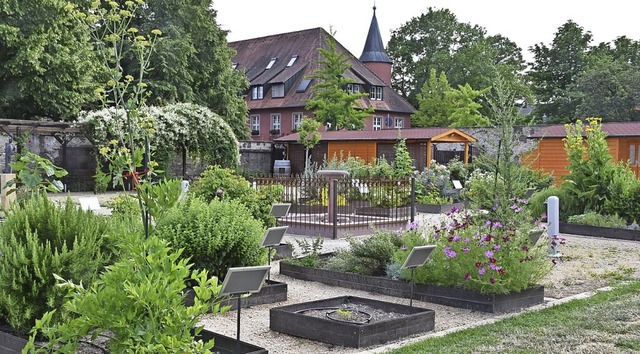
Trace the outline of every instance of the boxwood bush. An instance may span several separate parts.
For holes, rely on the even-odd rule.
[[[106,237],[107,233],[117,229],[117,221],[82,210],[69,199],[60,207],[43,195],[33,194],[31,198],[13,206],[0,229],[0,318],[18,333],[26,333],[33,326],[35,319],[39,318],[47,311],[60,307],[64,299],[64,291],[55,285],[54,273],[77,283],[91,284],[106,265],[114,262],[117,237]]]
[[[207,270],[210,275],[223,279],[229,267],[252,266],[266,264],[266,250],[260,247],[265,229],[259,221],[253,218],[250,212],[243,204],[236,200],[225,201],[214,199],[209,203],[199,198],[187,198],[171,209],[158,221],[155,231],[159,237],[169,240],[173,248],[184,249],[181,256],[190,258],[190,262],[194,264],[194,268]]]

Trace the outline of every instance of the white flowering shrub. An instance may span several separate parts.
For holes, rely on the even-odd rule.
[[[237,168],[240,159],[238,142],[230,126],[219,116],[207,108],[193,104],[180,103],[161,107],[142,107],[139,121],[132,124],[134,144],[143,145],[145,135],[149,136],[151,148],[155,159],[161,166],[169,164],[177,153],[185,150],[189,157],[203,160],[205,163],[230,168]],[[77,123],[84,126],[96,148],[99,156],[103,157],[107,154],[113,154],[115,146],[114,141],[128,141],[122,137],[129,136],[123,109],[118,111],[113,108],[108,108],[97,111],[82,112],[78,118]]]

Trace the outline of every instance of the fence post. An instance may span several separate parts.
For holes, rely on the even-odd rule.
[[[333,183],[333,189],[334,193],[332,195],[332,199],[330,202],[334,207],[333,206],[332,221],[333,226],[332,237],[333,239],[337,239],[337,224],[338,206],[337,199],[338,193],[338,179],[334,179],[330,181]]]
[[[415,177],[411,177],[411,191],[410,195],[411,209],[411,217],[410,221],[413,223],[415,220]]]

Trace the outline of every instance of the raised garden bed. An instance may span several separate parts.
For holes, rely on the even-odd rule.
[[[459,308],[492,313],[512,312],[544,302],[544,287],[536,286],[517,293],[505,294],[484,294],[477,292],[463,289],[442,287],[431,285],[415,284],[412,299]],[[314,281],[329,285],[371,292],[391,296],[406,298],[411,296],[410,282],[382,277],[368,276],[316,268],[305,267],[281,261],[279,265],[280,269],[280,274],[308,281]]]
[[[269,280],[262,287],[260,292],[252,294],[249,296],[241,298],[241,304],[242,308],[249,307],[257,305],[273,303],[287,301],[287,290],[288,288],[286,283]],[[193,306],[195,293],[191,289],[187,289],[187,295],[185,298],[185,306]],[[234,298],[222,303],[222,305],[230,305],[232,310],[237,309],[237,298]]]
[[[236,339],[203,329],[200,334],[196,339],[197,340],[201,339],[206,341],[214,339],[214,346],[213,351],[216,353],[227,354],[236,353]],[[23,349],[27,343],[26,339],[14,335],[0,330],[0,354],[21,354]],[[245,354],[268,354],[267,350],[258,346],[241,341],[240,344],[240,353]]]
[[[627,229],[603,227],[585,225],[561,222],[559,224],[559,232],[566,234],[582,235],[626,240],[640,241],[640,230]]]
[[[0,331],[0,353],[5,354],[21,354],[22,350],[25,346],[27,344],[27,340],[4,331]]]
[[[415,206],[417,212],[434,214],[447,213],[451,212],[452,208],[461,209],[465,209],[465,204],[461,202],[460,203],[442,204],[416,204]]]
[[[435,314],[433,310],[351,296],[342,296],[333,298],[301,303],[270,309],[270,329],[278,332],[340,346],[359,348],[381,344],[408,336],[433,330],[435,325]]]
[[[195,340],[201,339],[205,341],[213,339],[214,343],[213,352],[221,354],[233,354],[238,352],[236,350],[237,346],[237,342],[235,338],[228,337],[214,332],[203,329]],[[264,348],[248,343],[240,341],[239,352],[241,354],[268,354],[268,350]]]

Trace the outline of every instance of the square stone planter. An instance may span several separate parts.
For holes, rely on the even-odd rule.
[[[340,346],[360,348],[381,344],[408,336],[434,330],[435,313],[433,310],[351,296],[338,297],[278,307],[270,309],[270,329],[279,332],[295,336]],[[369,321],[361,319],[352,322],[346,319],[338,318],[337,308],[345,309],[348,314],[358,309],[371,316]],[[312,310],[317,315],[309,315]]]
[[[450,204],[416,204],[415,206],[417,212],[434,214],[449,213],[453,208],[462,209],[466,208],[464,203],[452,203]]]
[[[249,296],[241,298],[241,304],[242,308],[249,307],[257,305],[273,303],[287,301],[287,290],[288,288],[286,283],[269,280],[262,287],[260,292],[252,294]],[[191,288],[186,288],[187,294],[185,298],[185,306],[192,306],[194,302],[194,298],[195,294]],[[231,305],[230,311],[237,309],[237,298],[233,298],[221,303],[221,305]]]
[[[561,222],[559,224],[559,233],[569,234],[591,236],[627,240],[636,241],[640,241],[640,230],[625,229],[593,226]]]
[[[544,287],[536,286],[517,293],[505,294],[485,294],[464,289],[441,287],[432,285],[414,284],[413,299],[447,306],[491,313],[499,313],[510,312],[536,305],[544,302]],[[285,262],[279,262],[280,274],[303,280],[314,281],[329,285],[359,290],[396,297],[409,298],[411,294],[410,282],[382,277],[367,276],[350,273],[300,266]]]

